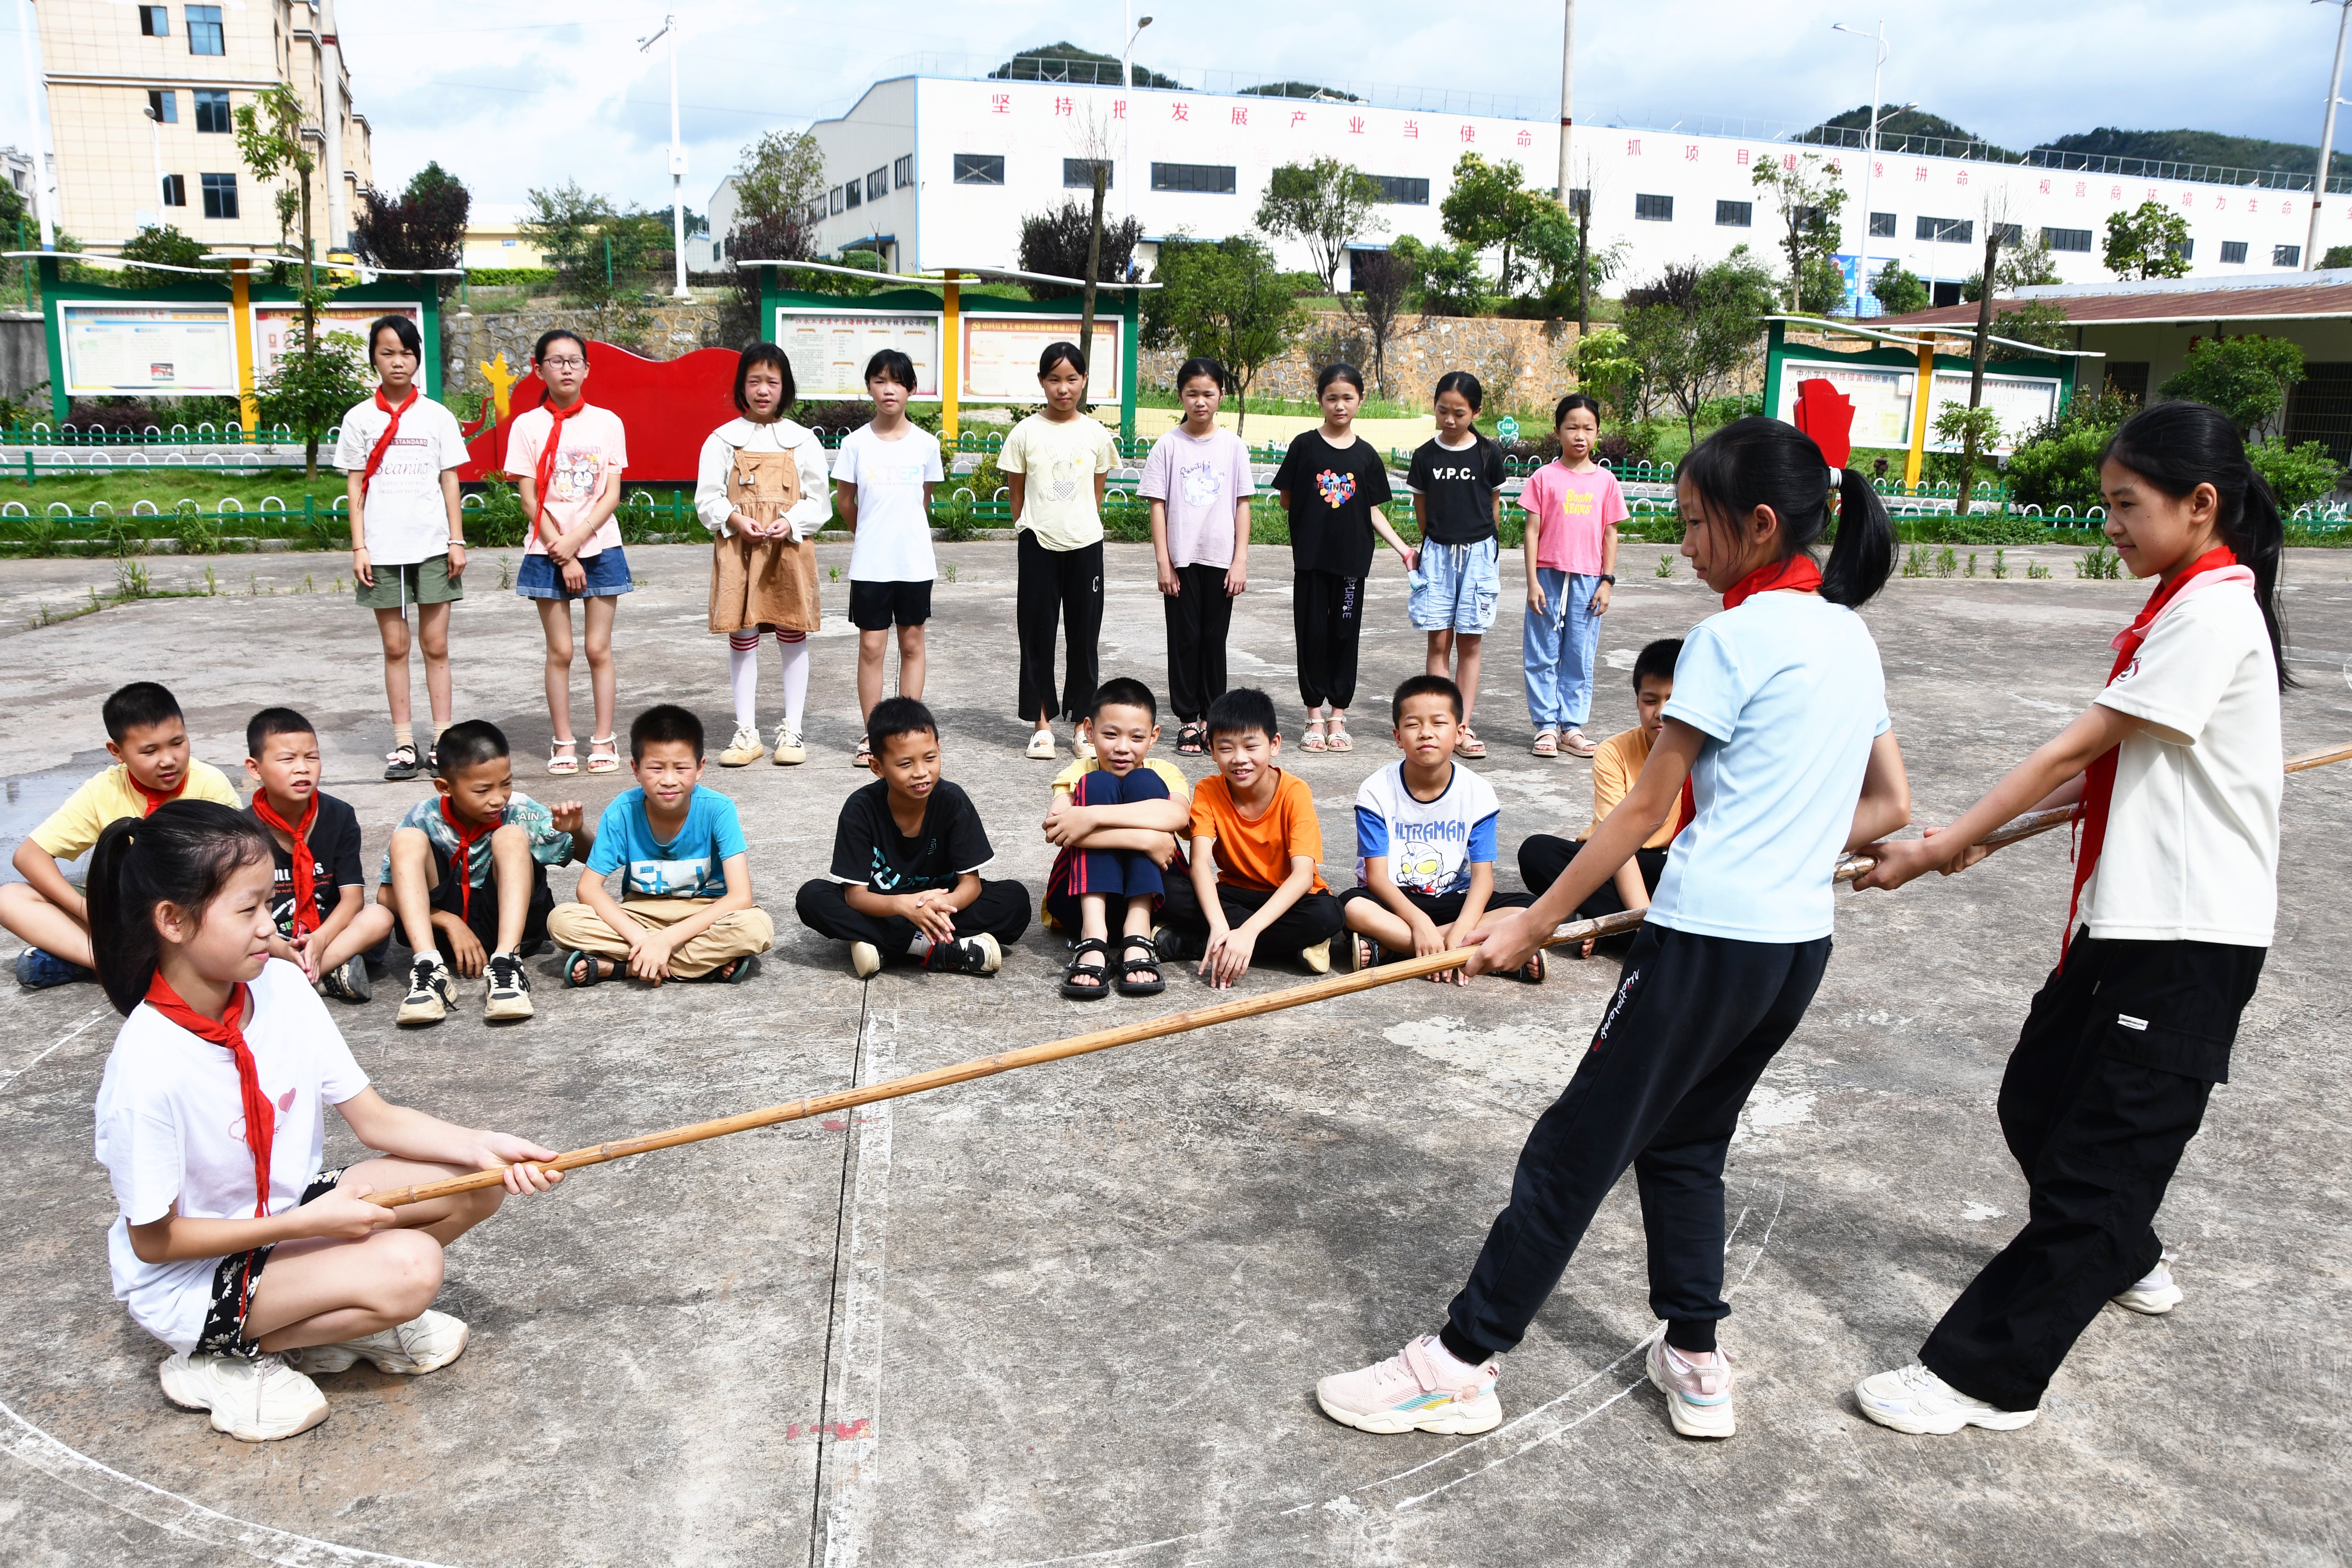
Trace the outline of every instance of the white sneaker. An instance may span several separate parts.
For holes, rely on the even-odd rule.
[[[2137,1313],[2158,1316],[2167,1314],[2185,1298],[2168,1267],[2178,1255],[2167,1250],[2148,1274],[2127,1289],[2110,1299],[2116,1304]]]
[[[1056,743],[1050,727],[1034,730],[1024,752],[1026,759],[1052,762],[1056,759]]]
[[[2021,1428],[2036,1420],[2039,1408],[2007,1412],[1960,1392],[1922,1365],[1915,1363],[1864,1378],[1856,1387],[1856,1399],[1863,1414],[1874,1422],[1900,1432],[1915,1435],[1953,1435],[1972,1425],[1999,1432]]]
[[[486,966],[485,1018],[491,1021],[511,1021],[531,1018],[534,1015],[530,979],[520,956],[514,953],[491,954]]]
[[[883,959],[878,948],[875,944],[863,942],[853,942],[850,948],[850,956],[854,973],[861,980],[869,979],[883,967]]]
[[[1330,973],[1332,966],[1330,939],[1303,949],[1300,953],[1301,962],[1308,971],[1318,975]]]
[[[739,724],[728,747],[719,753],[719,759],[722,765],[730,767],[742,766],[757,761],[767,753],[755,725]]]
[[[802,736],[786,722],[779,724],[774,740],[774,752],[772,760],[775,765],[783,766],[796,765],[806,762],[806,750]]]
[[[470,1335],[467,1323],[450,1315],[430,1310],[394,1328],[358,1339],[292,1351],[285,1358],[299,1373],[312,1376],[343,1372],[363,1358],[384,1373],[405,1375],[425,1374],[451,1363],[464,1352]]]
[[[396,1016],[396,1024],[403,1026],[427,1025],[440,1022],[454,1003],[453,984],[448,967],[437,953],[418,954],[413,962],[408,989]]]
[[[1075,733],[1072,747],[1073,756],[1081,761],[1091,762],[1097,761],[1097,752],[1087,732],[1081,731]]]
[[[1501,1422],[1501,1408],[1495,1389],[1500,1370],[1493,1360],[1487,1361],[1466,1380],[1441,1370],[1438,1342],[1433,1335],[1409,1343],[1394,1357],[1359,1371],[1323,1378],[1317,1385],[1318,1403],[1326,1415],[1343,1425],[1375,1435],[1398,1435],[1413,1429],[1450,1435],[1469,1435],[1491,1430]]]
[[[159,1377],[167,1398],[184,1408],[209,1410],[211,1426],[243,1442],[262,1442],[289,1437],[319,1425],[328,1415],[327,1400],[309,1377],[289,1366],[284,1356],[268,1352],[252,1359],[224,1353],[198,1352],[171,1356],[160,1365]]]
[[[1663,1332],[1651,1342],[1645,1362],[1649,1379],[1664,1395],[1671,1424],[1680,1436],[1699,1438],[1728,1438],[1736,1434],[1733,1401],[1733,1377],[1727,1355],[1718,1351],[1713,1363],[1702,1366],[1690,1362],[1665,1342]]]

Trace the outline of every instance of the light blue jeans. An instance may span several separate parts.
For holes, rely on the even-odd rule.
[[[1546,597],[1545,612],[1526,611],[1523,623],[1523,668],[1530,718],[1537,731],[1580,728],[1589,717],[1601,617],[1591,613],[1591,600],[1600,584],[1599,575],[1573,574],[1557,569],[1538,568],[1537,577]]]

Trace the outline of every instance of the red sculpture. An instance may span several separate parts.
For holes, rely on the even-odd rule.
[[[1812,438],[1831,468],[1845,468],[1851,457],[1851,427],[1856,412],[1853,401],[1826,378],[1811,378],[1800,382],[1793,420],[1798,429]]]
[[[623,476],[624,484],[694,482],[703,442],[716,427],[738,416],[731,396],[740,352],[717,348],[699,349],[674,361],[651,361],[614,344],[592,341],[586,350],[591,373],[583,389],[587,402],[617,414],[625,428],[630,461]],[[508,430],[514,416],[541,404],[545,385],[533,371],[514,384],[506,419],[466,429],[471,462],[459,470],[461,479],[478,480],[502,473]]]

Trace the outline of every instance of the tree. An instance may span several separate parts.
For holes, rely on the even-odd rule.
[[[462,182],[435,163],[415,174],[399,197],[388,197],[373,189],[366,192],[353,228],[354,251],[363,262],[384,268],[441,269],[459,266],[463,238],[470,210],[470,193]],[[446,294],[454,279],[441,279],[439,290]]]
[[[618,208],[604,195],[585,191],[574,181],[556,188],[529,190],[530,212],[520,226],[521,232],[541,248],[572,300],[601,308],[609,305],[629,289],[628,279],[666,268],[670,259],[671,235],[667,214]]]
[[[1517,295],[1524,281],[1525,248],[1528,232],[1549,198],[1525,187],[1520,165],[1511,160],[1490,165],[1480,153],[1464,153],[1454,167],[1452,187],[1440,205],[1443,231],[1475,258],[1491,249],[1499,252],[1496,290],[1506,296]]]
[[[306,125],[304,100],[281,82],[236,109],[233,119],[240,156],[258,182],[284,181],[275,201],[283,240],[299,217],[301,255],[299,292],[301,308],[299,338],[281,356],[262,416],[267,424],[289,426],[305,438],[306,479],[316,481],[320,438],[356,396],[331,401],[341,384],[334,363],[341,353],[319,342],[316,314],[325,294],[316,272],[310,180],[317,163],[306,136],[318,134],[318,127]]]
[[[2072,329],[2063,308],[2045,300],[2034,300],[2000,310],[1991,325],[1994,335],[2053,350],[2065,348]],[[2012,348],[1998,342],[1991,345],[1990,357],[1997,361],[2033,357],[2032,350]]]
[[[2319,264],[2320,268],[2326,270],[2352,268],[2352,245],[2338,245],[2328,247]]]
[[[1306,164],[1288,163],[1274,168],[1255,216],[1256,226],[1272,235],[1296,238],[1307,246],[1325,292],[1334,292],[1339,267],[1352,239],[1386,231],[1387,225],[1376,211],[1384,195],[1377,181],[1340,160],[1327,155]]]
[[[1816,258],[1825,260],[1838,249],[1842,231],[1836,218],[1846,199],[1839,163],[1811,153],[1785,154],[1779,163],[1767,158],[1757,162],[1751,176],[1752,186],[1766,194],[1779,212],[1785,235],[1780,242],[1789,264],[1789,300],[1791,310],[1803,310],[1809,262]]]
[[[1210,243],[1172,237],[1161,243],[1156,276],[1160,282],[1154,326],[1162,340],[1180,343],[1188,355],[1214,357],[1227,367],[1236,399],[1238,433],[1245,422],[1247,390],[1263,366],[1281,355],[1297,336],[1306,318],[1299,298],[1311,275],[1280,272],[1264,241],[1245,234]]]
[[[2100,457],[2115,430],[2137,409],[2137,404],[2128,395],[2109,389],[2096,396],[2076,395],[2053,417],[2026,432],[2014,447],[2005,472],[2013,501],[2038,506],[2049,512],[2066,505],[2079,517],[2102,500],[2099,478]]]
[[[2270,425],[2284,408],[2290,389],[2304,380],[2304,349],[2288,340],[2252,335],[2200,339],[2190,346],[2183,369],[2163,382],[2157,391],[2165,399],[2188,399],[2207,403],[2225,413],[2242,437],[2252,437]]]
[[[154,262],[174,267],[201,267],[208,252],[205,244],[168,225],[144,229],[120,247],[119,254],[124,260]],[[126,280],[142,285],[177,284],[186,280],[184,275],[166,271],[135,268],[127,270]]]
[[[1083,49],[1065,40],[1049,46],[1020,51],[989,73],[989,78],[1119,85],[1122,81],[1119,58]],[[1175,79],[1153,71],[1138,62],[1132,65],[1133,84],[1139,88],[1181,89],[1182,85]]]
[[[1871,282],[1870,289],[1885,314],[1899,316],[1927,309],[1931,302],[1931,291],[1924,280],[1904,268],[1897,260],[1889,259]]]
[[[285,426],[304,436],[314,480],[317,446],[323,432],[336,425],[348,410],[369,395],[373,383],[360,338],[351,331],[323,333],[309,350],[290,344],[270,373],[256,382],[256,403],[260,427]],[[425,373],[419,367],[420,388]]]
[[[1385,396],[1388,391],[1385,372],[1385,353],[1395,334],[1399,318],[1419,285],[1418,272],[1411,258],[1393,248],[1384,251],[1360,251],[1351,258],[1350,268],[1351,294],[1341,296],[1342,309],[1363,321],[1371,347],[1374,386]]]
[[[1555,199],[1541,197],[1526,232],[1524,240],[1532,280],[1540,286],[1537,300],[1545,316],[1577,316],[1580,331],[1590,331],[1590,293],[1594,285],[1611,280],[1622,270],[1630,248],[1624,240],[1595,248],[1591,240],[1589,203],[1579,203],[1574,213]]]
[[[770,131],[743,145],[734,170],[736,216],[726,240],[727,255],[734,261],[793,261],[814,259],[813,212],[824,199],[828,183],[821,147],[807,132]],[[766,337],[769,325],[760,321],[761,269],[739,266],[731,272],[730,295],[720,305],[719,331],[722,342],[747,342]],[[824,274],[799,274],[793,280],[795,284]]]
[[[1642,395],[1643,363],[1634,358],[1627,332],[1619,327],[1605,327],[1588,334],[1579,334],[1571,364],[1580,389],[1601,398],[1620,420],[1629,421],[1640,416],[1643,400]]]
[[[1625,356],[1636,364],[1644,398],[1653,392],[1664,396],[1685,417],[1687,436],[1695,445],[1699,407],[1752,363],[1758,348],[1760,317],[1774,309],[1777,285],[1770,271],[1742,245],[1722,260],[1701,268],[1691,265],[1668,268],[1654,285],[1626,291],[1624,321]]]
[[[1093,230],[1090,204],[1072,196],[1057,207],[1023,218],[1016,258],[1021,269],[1061,278],[1084,279]],[[1131,217],[1104,226],[1097,273],[1101,281],[1124,280],[1143,230],[1139,221]],[[1041,300],[1066,297],[1067,284],[1030,283],[1025,286],[1032,298]]]
[[[1392,253],[1412,268],[1419,279],[1422,309],[1426,315],[1459,317],[1479,314],[1489,299],[1486,280],[1479,269],[1477,250],[1469,244],[1428,245],[1410,235],[1399,237],[1391,247]]]
[[[1816,255],[1806,258],[1798,292],[1798,310],[1816,316],[1834,314],[1843,307],[1847,299],[1846,275],[1838,263],[1826,255]]]
[[[2248,449],[2249,460],[2270,486],[2282,510],[2289,513],[2298,507],[2315,502],[2334,490],[2344,470],[2334,461],[2324,444],[2314,440],[2291,447],[2280,440],[2259,444]]]
[[[2189,271],[2189,263],[2183,252],[2189,237],[2188,221],[2179,214],[2150,199],[2130,213],[2111,214],[2106,220],[2106,236],[2103,247],[2103,264],[2119,279],[2143,279],[2183,277]]]
[[[1964,516],[1970,508],[1969,494],[1979,454],[1999,445],[2000,432],[1996,411],[1983,406],[1945,403],[1937,412],[1934,427],[1937,439],[1947,444],[1957,443],[1962,447],[1958,470],[1958,511]]]

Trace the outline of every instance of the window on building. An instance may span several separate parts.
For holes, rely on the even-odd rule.
[[[154,118],[161,123],[174,123],[178,121],[176,91],[169,89],[152,89],[147,92],[148,105]]]
[[[222,19],[223,8],[218,5],[187,5],[185,11],[190,54],[201,56],[222,56],[226,54],[225,35]]]
[[[1643,195],[1636,194],[1634,216],[1637,220],[1651,221],[1672,221],[1674,214],[1674,196],[1663,195]]]
[[[1931,301],[1934,308],[1947,308],[1958,305],[1962,302],[1961,295],[1964,285],[1957,280],[1931,282]]]
[[[195,89],[193,94],[194,104],[196,128],[199,132],[228,134],[233,131],[229,93],[226,90]]]
[[[2282,445],[2294,446],[2315,440],[2325,446],[2333,460],[2342,464],[2352,452],[2352,363],[2306,363],[2303,381],[2291,390],[2284,412]]]
[[[2045,227],[2041,230],[2043,243],[2048,249],[2054,251],[2088,253],[2093,247],[2093,231],[2088,229]]]
[[[844,210],[856,209],[861,205],[863,198],[863,182],[854,178],[842,187]]]
[[[2105,366],[2105,378],[2107,390],[2122,395],[2136,403],[2144,405],[2147,397],[2150,369],[2149,362],[2110,362]]]
[[[184,176],[174,174],[163,176],[162,184],[162,205],[170,207],[184,207],[187,205]]]
[[[2225,241],[2221,244],[2220,263],[2226,265],[2242,265],[2247,261],[2249,246],[2247,241]]]
[[[834,187],[828,192],[829,215],[838,215],[844,211],[844,195],[842,187]]]
[[[807,220],[813,226],[821,225],[828,216],[828,206],[826,201],[821,199],[813,203],[808,210]]]
[[[1091,190],[1093,185],[1093,170],[1098,163],[1102,170],[1105,190],[1112,188],[1115,172],[1112,161],[1066,157],[1062,160],[1062,176],[1065,188]]]
[[[2194,241],[2192,237],[2182,239],[2170,247],[2171,253],[2184,261],[2193,259]]]
[[[169,36],[168,6],[163,5],[142,5],[138,6],[142,37],[164,37]]]
[[[1964,244],[1973,243],[1973,221],[1921,216],[1916,219],[1915,230],[1916,240]]]
[[[1572,188],[1570,193],[1569,210],[1573,215],[1582,216],[1590,212],[1591,193],[1589,188]]]
[[[1370,177],[1381,189],[1380,201],[1386,205],[1428,205],[1430,201],[1431,183],[1427,178],[1375,174]]]
[[[956,153],[952,161],[952,184],[1000,186],[1004,183],[1004,157],[1001,155],[965,153]]]
[[[2299,268],[2302,247],[2296,245],[2273,245],[2272,263],[2274,267],[2289,268]]]
[[[1750,227],[1753,223],[1753,203],[1743,201],[1718,200],[1716,204],[1716,224],[1721,226]]]
[[[870,172],[866,178],[866,196],[869,201],[884,199],[890,189],[887,168],[878,168]]]
[[[1996,226],[1999,245],[2006,247],[2020,246],[2023,240],[2021,225],[2014,223],[2003,223]]]
[[[237,177],[234,173],[215,174],[200,174],[204,216],[209,219],[236,219],[239,216]]]
[[[1894,237],[1896,234],[1896,214],[1890,212],[1874,212],[1869,215],[1868,233],[1871,237]]]
[[[1156,163],[1151,164],[1151,188],[1156,191],[1202,194],[1235,194],[1237,190],[1236,166]]]
[[[894,185],[898,188],[906,188],[915,184],[913,153],[899,156],[895,161],[893,166]]]

